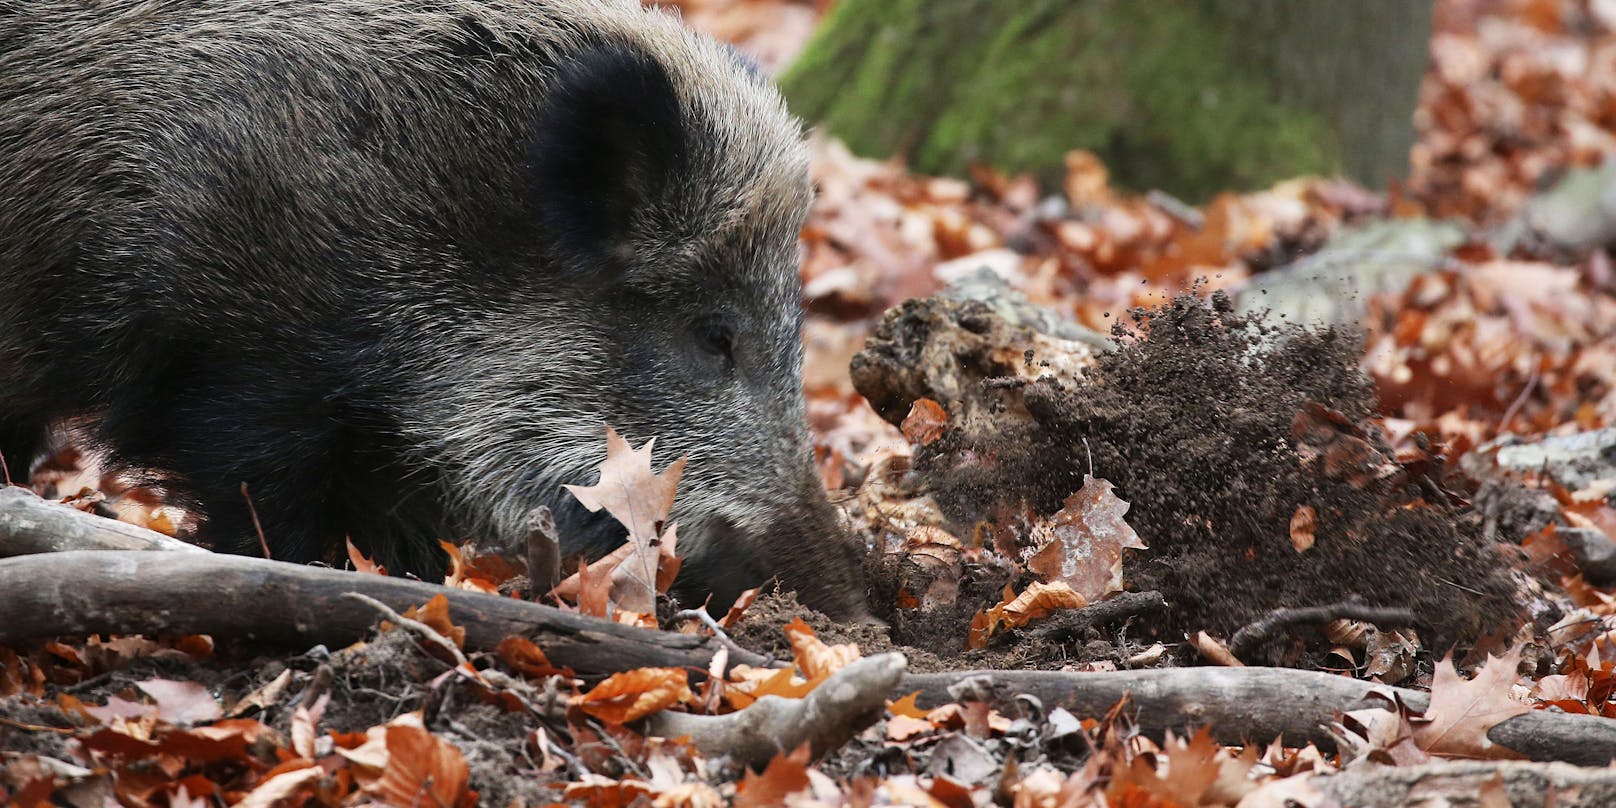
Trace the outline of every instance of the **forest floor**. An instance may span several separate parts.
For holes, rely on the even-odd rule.
[[[1604,762],[1616,730],[1573,721],[1616,718],[1616,211],[1616,170],[1598,166],[1616,153],[1616,3],[1530,0],[1441,0],[1408,183],[1386,191],[1313,176],[1191,204],[1160,193],[1116,190],[1092,155],[1073,151],[1060,187],[983,170],[968,179],[918,176],[815,138],[816,203],[803,237],[809,415],[821,478],[864,541],[877,625],[843,625],[801,607],[790,593],[758,592],[721,622],[728,647],[756,662],[713,677],[673,665],[577,679],[530,644],[473,652],[439,602],[390,620],[363,642],[290,650],[223,636],[91,636],[0,648],[0,795],[13,804],[721,805],[1155,805],[1513,804],[1610,805],[1616,774],[1542,761]],[[768,695],[802,700],[864,659],[900,652],[919,695],[898,694],[837,738],[745,764],[689,738],[656,738],[647,725],[660,711],[741,715]],[[772,70],[801,48],[820,11],[793,0],[671,0],[692,24],[738,44]],[[185,517],[151,492],[99,477],[69,450],[48,464],[32,484],[77,506],[170,534]],[[632,609],[607,575],[573,579],[565,608],[708,637],[716,630],[651,598]],[[518,565],[463,548],[449,586],[506,595],[527,586]],[[655,500],[660,479],[619,448],[618,480]],[[1113,676],[1127,696],[1085,708],[1083,676]],[[1498,730],[1525,715],[1545,729],[1530,744]],[[1283,669],[1263,690],[1228,678],[1245,669]],[[1269,731],[1287,719],[1322,712],[1300,737]],[[1332,702],[1322,694],[1348,680],[1365,699]],[[639,546],[657,565],[657,525]]]

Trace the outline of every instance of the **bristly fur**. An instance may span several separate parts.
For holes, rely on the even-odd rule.
[[[608,422],[637,442],[656,436],[659,463],[691,454],[675,513],[687,561],[680,585],[686,598],[723,600],[776,574],[811,604],[841,616],[863,611],[856,555],[841,535],[812,468],[803,414],[795,237],[811,199],[800,129],[773,89],[723,47],[630,0],[147,0],[0,0],[0,314],[0,449],[16,475],[54,421],[84,419],[118,464],[157,471],[206,514],[206,536],[221,548],[250,552],[257,546],[239,486],[245,482],[276,557],[299,562],[330,557],[349,536],[396,570],[440,574],[439,538],[520,536],[531,507],[558,507],[567,548],[601,552],[622,534],[561,495],[561,483],[592,483]]]

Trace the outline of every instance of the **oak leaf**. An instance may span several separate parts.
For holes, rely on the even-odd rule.
[[[1124,549],[1147,549],[1146,545],[1124,519],[1130,503],[1116,497],[1109,481],[1085,475],[1083,488],[1065,500],[1064,507],[1048,520],[1042,521],[1034,528],[1034,536],[1041,540],[1042,546],[1028,562],[1028,567],[1047,582],[1065,584],[1090,603],[1122,588],[1122,561]]]
[[[687,459],[681,456],[659,475],[651,467],[654,438],[637,451],[618,432],[607,426],[607,457],[599,465],[599,481],[593,486],[566,485],[566,489],[591,512],[605,510],[628,530],[629,555],[612,571],[613,582],[612,599],[620,608],[643,614],[654,614],[658,584],[665,580],[671,584],[672,575],[661,572],[664,557],[672,560],[675,540],[671,526],[665,526],[673,505],[675,491]]]
[[[1480,668],[1473,679],[1465,680],[1457,673],[1450,654],[1436,664],[1432,682],[1430,703],[1423,716],[1410,719],[1416,744],[1430,754],[1451,757],[1507,759],[1522,757],[1512,750],[1494,743],[1486,734],[1492,727],[1508,719],[1531,711],[1531,707],[1515,699],[1512,690],[1523,649],[1518,646],[1500,657],[1490,657]]]

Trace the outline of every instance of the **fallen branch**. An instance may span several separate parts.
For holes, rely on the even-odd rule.
[[[1008,698],[1024,693],[1037,697],[1047,708],[1062,707],[1080,717],[1100,717],[1126,695],[1142,730],[1159,738],[1166,729],[1179,733],[1206,725],[1223,744],[1266,743],[1283,736],[1288,742],[1334,743],[1324,728],[1338,712],[1383,704],[1383,699],[1366,700],[1372,692],[1391,695],[1421,712],[1429,705],[1429,693],[1386,686],[1323,673],[1264,667],[1207,667],[1085,673],[1050,671],[976,671],[906,675],[895,693],[921,692],[923,707],[949,702],[948,687],[967,678],[988,676],[1001,696]],[[1616,759],[1616,720],[1592,716],[1537,710],[1505,720],[1488,731],[1489,739],[1533,760],[1603,766]]]
[[[1373,624],[1382,629],[1406,627],[1414,623],[1414,614],[1406,608],[1372,606],[1357,598],[1332,604],[1310,607],[1277,609],[1238,630],[1230,640],[1228,647],[1236,657],[1245,660],[1254,652],[1294,626],[1302,624],[1323,624],[1339,619],[1355,620]]]
[[[1036,635],[1047,642],[1063,642],[1082,639],[1089,629],[1114,624],[1130,617],[1166,610],[1167,604],[1159,591],[1150,590],[1142,592],[1121,592],[1112,597],[1078,609],[1059,611],[1044,621],[1036,631]]]
[[[1311,776],[1308,783],[1340,805],[1371,805],[1378,806],[1491,804],[1479,797],[1483,789],[1495,781],[1503,794],[1515,796],[1514,804],[1551,803],[1559,808],[1603,808],[1616,802],[1616,769],[1580,767],[1561,762],[1539,763],[1512,761],[1446,761],[1403,767],[1368,765],[1350,768],[1336,774]]]
[[[645,733],[668,738],[687,736],[702,754],[710,757],[724,755],[751,767],[761,767],[777,754],[791,751],[808,742],[815,757],[838,748],[882,716],[888,695],[895,689],[906,667],[906,658],[897,652],[856,659],[799,700],[765,695],[743,710],[718,716],[662,711],[645,719]]]
[[[689,667],[705,670],[718,646],[705,638],[635,628],[526,601],[454,589],[416,581],[223,554],[80,551],[24,556],[0,561],[0,645],[60,635],[109,634],[199,634],[302,646],[348,644],[368,636],[376,619],[375,610],[360,608],[343,597],[349,592],[361,593],[399,612],[442,594],[448,598],[451,619],[466,630],[465,647],[468,651],[493,651],[506,636],[517,635],[533,639],[553,662],[589,679],[639,667]],[[763,655],[730,650],[730,664],[767,665]]]
[[[203,549],[142,527],[80,511],[70,506],[44,499],[22,486],[0,486],[0,557],[79,550],[171,550],[204,553]]]

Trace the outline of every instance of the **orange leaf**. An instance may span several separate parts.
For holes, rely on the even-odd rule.
[[[756,587],[742,592],[723,618],[719,621],[721,626],[725,628],[731,628],[743,618],[746,610],[755,600],[760,592]]]
[[[1122,589],[1122,561],[1124,549],[1147,549],[1145,544],[1123,518],[1130,505],[1116,496],[1109,481],[1085,475],[1083,487],[1065,501],[1063,508],[1047,521],[1042,521],[1034,527],[1034,536],[1044,543],[1028,562],[1028,567],[1048,582],[1064,582],[1087,601],[1099,600],[1108,594]]]
[[[539,677],[555,675],[570,676],[572,671],[554,666],[538,646],[526,638],[512,635],[502,640],[496,649],[499,657],[508,664],[525,675]]]
[[[450,568],[445,576],[444,585],[449,587],[492,594],[498,594],[498,587],[493,581],[473,575],[472,566],[465,558],[461,548],[450,542],[440,540],[439,544],[450,558]]]
[[[806,744],[788,755],[778,754],[771,760],[760,775],[749,771],[737,787],[737,793],[733,805],[737,808],[771,808],[786,804],[787,797],[810,788],[807,764],[810,753]]]
[[[887,709],[891,714],[906,716],[912,718],[923,718],[927,715],[928,711],[918,707],[917,700],[920,691],[915,691],[895,701],[889,703]]]
[[[689,690],[687,672],[679,668],[641,668],[616,674],[599,683],[587,693],[574,698],[574,704],[587,713],[607,723],[620,724],[631,722],[655,712],[693,699],[695,695]]]
[[[947,413],[939,403],[929,398],[920,398],[913,403],[909,412],[902,422],[900,428],[904,437],[912,443],[924,446],[937,440],[946,432],[948,418]]]
[[[1289,528],[1289,533],[1293,546],[1298,553],[1303,552],[1311,548],[1315,544],[1316,512],[1312,506],[1303,505],[1298,507],[1291,517]]]
[[[412,607],[402,616],[420,621],[450,640],[458,647],[463,647],[465,635],[465,628],[454,625],[449,616],[449,604],[445,595],[438,594],[421,607]]]
[[[1084,598],[1063,583],[1043,583],[1035,582],[1009,603],[1001,605],[1005,622],[1011,627],[1021,627],[1034,620],[1042,618],[1058,610],[1081,608],[1087,604]]]
[[[994,626],[990,617],[983,611],[979,609],[972,618],[968,631],[967,642],[967,649],[974,650],[986,647],[987,641],[993,632]]]
[[[424,729],[417,720],[413,722],[394,721],[385,728],[386,763],[375,780],[364,787],[364,792],[391,806],[408,807],[427,805],[468,807],[476,805],[477,793],[469,789],[469,769],[457,747]]]
[[[359,551],[349,538],[346,542],[348,557],[354,568],[357,572],[369,574],[387,575],[385,568],[373,562]]]
[[[842,644],[831,646],[818,639],[812,628],[799,618],[795,618],[784,630],[798,666],[810,681],[815,682],[822,680],[861,656],[857,644]]]

